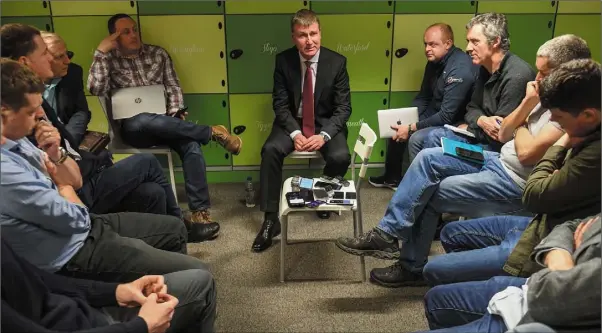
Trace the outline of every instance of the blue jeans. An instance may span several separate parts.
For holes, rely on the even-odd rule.
[[[446,332],[454,332],[463,333],[472,332],[505,333],[507,328],[501,316],[489,314],[487,310],[489,302],[494,295],[510,286],[520,287],[526,283],[526,278],[510,277],[494,277],[486,281],[468,282],[437,286],[429,290],[425,296],[424,302],[425,311],[431,332],[441,333]]]
[[[498,153],[484,151],[485,163],[481,165],[444,154],[440,148],[423,149],[410,166],[388,206],[385,215],[381,220],[378,227],[385,232],[396,237],[403,242],[400,259],[402,267],[415,273],[421,273],[428,256],[431,242],[433,241],[440,214],[444,212],[478,217],[499,214],[510,214],[522,210],[522,190],[506,173],[501,164]]]
[[[489,151],[496,151],[487,144],[477,142],[473,139],[456,133],[444,127],[430,127],[418,131],[411,136],[409,142],[409,148],[410,146],[409,154],[410,162],[412,162],[417,155],[422,149],[438,147],[441,147],[441,138],[445,137],[452,140],[478,145]]]
[[[160,164],[153,154],[135,154],[112,165],[93,175],[77,193],[88,207],[91,213],[101,214],[121,212],[132,212],[149,213],[181,217],[181,210],[177,203],[172,189],[164,174]]]
[[[423,276],[431,286],[461,282],[486,280],[494,276],[507,275],[502,269],[505,262],[519,240],[523,232],[532,219],[528,217],[518,216],[493,216],[464,221],[452,222],[444,226],[440,235],[441,242],[447,254],[436,256],[430,259],[423,270]]]
[[[181,160],[184,173],[185,185],[189,208],[193,210],[202,210],[210,207],[210,202],[208,186],[206,178],[206,164],[200,146],[208,144],[211,140],[212,130],[210,126],[200,125],[169,116],[147,113],[143,113],[122,121],[121,135],[125,142],[137,148],[146,148],[165,144],[178,153]]]

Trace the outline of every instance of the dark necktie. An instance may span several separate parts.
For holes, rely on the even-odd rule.
[[[306,69],[304,81],[302,101],[303,102],[302,111],[302,122],[303,128],[302,132],[305,137],[308,138],[315,135],[314,108],[313,80],[310,61],[305,61]]]

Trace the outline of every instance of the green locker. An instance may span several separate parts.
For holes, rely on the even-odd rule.
[[[108,35],[107,27],[107,23],[109,16],[75,16],[71,17],[57,17],[53,18],[55,32],[61,36],[65,40],[68,49],[74,52],[74,56],[72,60],[83,68],[84,75],[83,80],[87,95],[91,94],[87,90],[86,84],[88,77],[89,69],[92,63],[94,51],[102,40]]]
[[[2,1],[0,3],[1,13],[3,17],[5,16],[9,17],[16,16],[46,16],[50,15],[50,1]]]
[[[601,21],[600,15],[558,14],[556,20],[554,35],[557,36],[565,34],[574,34],[586,40],[590,49],[592,54],[592,58],[599,62],[601,61],[601,56],[600,52],[601,46],[601,35],[600,31]]]
[[[170,54],[180,80],[184,93],[227,93],[224,26],[223,22],[223,15],[181,15],[179,16],[140,16],[140,28],[142,39],[145,43],[161,46]]]
[[[41,30],[52,31],[52,21],[50,16],[40,16],[22,17],[18,17],[14,16],[12,17],[0,17],[0,21],[2,25],[12,23],[18,23],[30,25],[35,27]]]
[[[460,1],[396,1],[395,6],[395,13],[400,14],[423,14],[428,13],[439,14],[448,13],[452,14],[469,13],[474,14],[476,11],[476,5],[477,1],[467,1],[464,0]],[[434,15],[432,19],[437,18]]]
[[[136,1],[117,0],[113,1],[64,1],[52,1],[52,16],[65,16],[88,15],[107,15],[111,16],[119,13],[123,13],[132,15],[136,15],[138,11],[136,7]]]
[[[347,69],[349,74],[351,91],[388,91],[390,82],[390,64],[393,15],[381,14],[372,14],[360,15],[353,14],[351,15],[322,15],[320,19],[322,28],[322,45],[344,55],[347,59]],[[361,26],[356,22],[362,22]]]
[[[107,119],[103,111],[97,96],[86,96],[87,103],[90,111],[91,111],[92,115],[90,123],[88,125],[88,130],[93,131],[97,131],[105,133],[108,133],[108,124]]]
[[[138,11],[139,15],[184,15],[207,14],[223,14],[225,5],[224,1],[140,1],[138,4]]]
[[[261,162],[261,150],[265,142],[271,131],[274,118],[274,114],[272,106],[272,98],[271,94],[230,94],[230,113],[231,125],[234,133],[239,133],[243,141],[243,148],[241,152],[238,156],[233,156],[233,166],[259,166]],[[297,164],[308,165],[308,160],[302,159],[285,159],[285,164]]]
[[[559,1],[558,8],[558,14],[575,13],[583,13],[596,14],[600,15],[602,6],[602,2],[594,0],[582,1],[567,1],[563,0]]]
[[[508,23],[508,27],[510,35],[510,51],[520,57],[527,62],[532,65],[533,69],[536,70],[535,65],[536,52],[543,43],[552,38],[553,32],[554,14],[526,14],[522,15],[516,14],[507,14]]]
[[[413,14],[409,15],[395,15],[394,38],[392,53],[393,57],[392,63],[391,86],[391,91],[415,91],[419,90],[427,60],[425,56],[424,45],[424,32],[426,28],[432,24],[439,22],[447,23],[451,26],[454,33],[455,45],[462,49],[466,49],[466,31],[465,26],[473,16],[472,14],[443,14],[436,17],[430,14]]]
[[[351,94],[352,114],[347,123],[349,133],[347,139],[350,152],[352,154],[362,123],[367,123],[375,132],[378,136],[379,130],[378,123],[377,110],[389,109],[388,92],[354,92]],[[374,147],[370,160],[371,163],[380,163],[384,162],[385,151],[386,147],[386,140],[378,139]]]
[[[416,95],[417,95],[418,91],[405,91],[403,92],[391,92],[389,105],[391,109],[395,108],[399,108],[410,107],[413,100]]]
[[[229,92],[234,94],[243,93],[271,93],[273,86],[273,74],[276,54],[293,46],[290,29],[290,15],[226,15],[226,23],[228,31],[227,36],[227,52]],[[262,33],[247,33],[250,27]]]
[[[126,13],[135,16],[137,13],[136,1],[117,0],[111,1],[64,1],[52,1],[51,3],[53,16],[66,16],[89,15],[107,15],[111,16],[118,13]]]
[[[293,14],[298,10],[304,8],[309,8],[309,1],[228,1],[225,8],[226,14],[278,14],[282,13]]]
[[[228,94],[184,94],[184,102],[188,109],[188,116],[186,120],[197,124],[210,126],[215,125],[223,125],[231,131],[229,121]],[[202,152],[206,162],[207,166],[231,166],[231,157],[229,152],[212,140],[209,144],[201,147]],[[173,152],[174,164],[178,166],[182,164],[178,155]]]
[[[393,13],[394,1],[350,1],[346,2],[342,1],[311,1],[311,9],[319,15],[328,14],[378,14]],[[355,23],[360,22],[351,20],[350,21]]]
[[[545,13],[554,14],[556,11],[557,1],[482,1],[478,1],[478,13],[495,12],[507,14],[514,13],[520,14],[533,13]]]

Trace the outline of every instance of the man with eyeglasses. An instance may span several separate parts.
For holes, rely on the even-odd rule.
[[[51,67],[54,77],[50,81],[46,83],[47,88],[43,95],[44,99],[51,105],[56,112],[58,117],[65,125],[66,130],[70,133],[74,140],[76,145],[79,146],[84,138],[88,125],[91,119],[91,114],[85,96],[83,86],[83,70],[81,66],[71,62],[73,56],[73,52],[67,50],[66,44],[62,38],[54,33],[42,31],[41,36],[45,43],[51,56]]]

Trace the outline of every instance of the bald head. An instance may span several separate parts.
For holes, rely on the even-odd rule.
[[[435,23],[427,28],[424,35],[425,54],[429,62],[438,62],[445,56],[454,44],[452,28],[448,24],[442,23]]]

